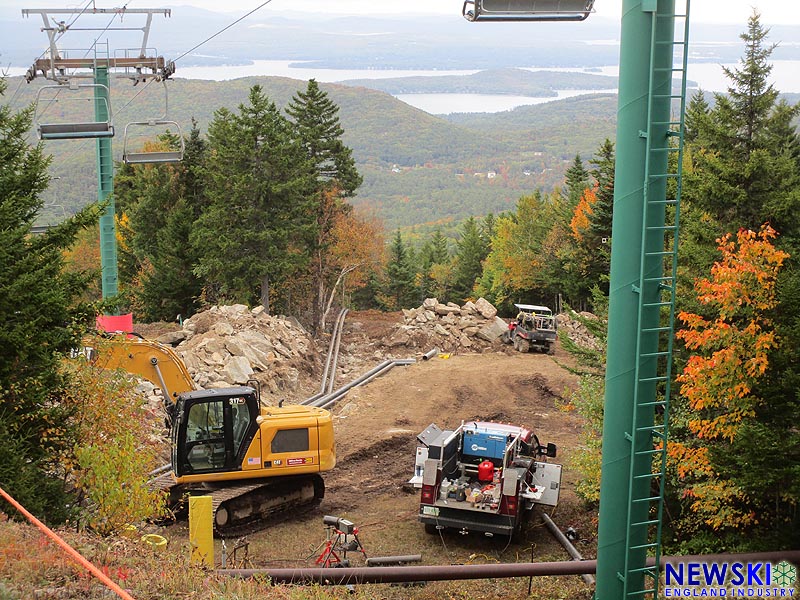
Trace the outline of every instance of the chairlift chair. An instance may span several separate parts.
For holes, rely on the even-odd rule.
[[[43,86],[37,91],[35,119],[38,138],[42,140],[67,139],[105,138],[114,136],[114,130],[111,110],[108,100],[109,92],[108,87],[102,84],[90,83],[77,84],[70,82],[69,85],[60,84]],[[98,101],[104,106],[107,117],[105,120],[87,120],[76,122],[43,122],[47,108],[42,109],[42,92],[48,89],[57,89],[58,93],[47,104],[64,100],[92,102],[95,107]],[[60,99],[57,97],[62,91],[81,92],[88,89],[92,89],[93,93],[91,97],[86,96]],[[94,94],[99,89],[105,90],[105,95]]]
[[[127,164],[140,164],[180,162],[183,158],[185,147],[185,142],[180,127],[176,121],[167,119],[168,107],[168,100],[166,82],[164,82],[165,98],[164,114],[159,118],[127,123],[124,131],[123,162]],[[130,149],[132,139],[128,128],[145,127],[153,128],[167,126],[168,129],[173,127],[179,141],[179,150],[161,150],[149,151],[144,149],[135,151]]]
[[[138,164],[179,162],[183,159],[185,145],[178,122],[167,120],[159,119],[145,121],[131,122],[126,125],[124,135],[123,158],[123,162],[127,164]],[[179,149],[174,151],[166,151],[158,150],[152,151],[146,150],[136,151],[132,151],[128,148],[131,137],[128,130],[131,126],[136,127],[142,126],[145,127],[160,127],[169,126],[174,127],[180,144]]]
[[[465,0],[461,14],[469,21],[584,21],[593,11],[594,0]]]

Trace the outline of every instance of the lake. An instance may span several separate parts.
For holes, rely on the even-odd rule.
[[[313,78],[320,82],[332,83],[353,79],[379,79],[414,76],[468,75],[478,72],[477,70],[436,70],[328,69],[312,67],[292,66],[303,64],[298,61],[272,60],[258,60],[249,65],[229,66],[179,67],[174,77],[221,81],[252,76],[280,76],[304,81]],[[558,99],[591,93],[614,93],[616,90],[559,90],[556,97],[537,97],[491,94],[401,94],[396,96],[401,101],[432,114],[447,114],[457,112],[498,112],[510,110],[519,106],[545,103]],[[719,63],[689,63],[688,68],[688,78],[697,82],[704,91],[726,91],[728,82]],[[800,92],[800,61],[773,61],[771,80],[780,92]],[[597,69],[522,67],[532,71],[583,72],[614,76],[618,75],[618,66],[608,66]],[[24,75],[26,68],[9,68],[8,75]],[[735,64],[726,64],[730,69]]]

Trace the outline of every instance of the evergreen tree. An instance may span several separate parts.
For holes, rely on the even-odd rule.
[[[403,242],[401,234],[398,229],[389,250],[389,258],[386,268],[387,283],[385,287],[384,298],[384,304],[391,310],[409,307],[417,302],[415,287],[415,278],[414,257],[410,248]]]
[[[441,286],[442,282],[437,280],[437,271],[441,270],[434,267],[445,265],[449,262],[449,256],[447,240],[443,234],[440,227],[437,227],[430,239],[426,241],[420,252],[420,265],[419,282],[420,294],[423,299],[435,295],[440,301],[447,302],[447,297],[441,293],[447,289],[448,285]]]
[[[580,154],[576,154],[572,164],[567,170],[565,174],[565,187],[563,191],[563,195],[569,202],[569,206],[572,210],[577,205],[583,192],[590,184],[590,174],[584,167]]]
[[[685,175],[684,196],[695,206],[718,218],[728,232],[742,227],[757,230],[763,222],[769,222],[786,239],[792,239],[800,233],[800,222],[796,217],[800,199],[800,181],[793,152],[797,149],[797,133],[789,126],[791,119],[798,114],[798,107],[790,108],[777,102],[778,92],[768,81],[772,67],[768,61],[775,46],[764,43],[769,31],[762,26],[757,12],[749,18],[747,31],[740,36],[745,43],[745,53],[738,68],[723,69],[731,82],[727,95],[715,94],[715,105],[704,119],[697,105],[692,124],[695,130],[690,147],[694,167]]]
[[[305,92],[297,92],[288,105],[286,111],[293,121],[293,134],[304,149],[316,173],[318,186],[311,209],[316,213],[316,219],[306,241],[310,258],[310,282],[296,280],[300,284],[311,289],[310,293],[296,295],[310,299],[311,326],[315,331],[321,328],[326,301],[324,290],[335,282],[328,280],[335,270],[329,264],[330,250],[335,241],[333,233],[334,224],[352,209],[342,198],[354,195],[362,180],[356,168],[351,149],[344,145],[341,138],[344,132],[339,122],[338,108],[320,88],[315,80],[311,78]]]
[[[710,111],[709,105],[702,90],[698,89],[692,96],[686,108],[685,116],[684,139],[687,144],[696,141],[699,132],[706,130],[708,126],[707,121]]]
[[[47,170],[50,159],[44,156],[41,145],[30,146],[27,140],[33,113],[32,107],[14,114],[7,103],[0,106],[0,285],[0,439],[0,478],[3,488],[35,514],[49,521],[58,522],[67,517],[67,503],[64,487],[62,457],[71,455],[74,430],[61,399],[68,394],[69,380],[59,367],[60,361],[71,349],[79,346],[82,333],[94,316],[94,310],[77,301],[89,283],[86,273],[65,273],[63,253],[73,242],[79,231],[96,223],[102,211],[101,207],[91,206],[40,236],[31,236],[33,223],[43,204],[40,196],[48,184]],[[6,81],[0,78],[0,96],[6,91]],[[17,511],[4,507],[8,515],[16,515]]]
[[[593,166],[591,174],[595,181],[595,192],[596,200],[592,206],[587,234],[587,242],[592,250],[589,254],[589,263],[587,278],[598,285],[601,290],[608,293],[608,278],[610,271],[611,238],[613,214],[615,165],[615,151],[613,142],[606,138],[599,148],[592,162]]]
[[[207,203],[203,192],[202,171],[206,148],[195,121],[185,144],[184,158],[180,163],[157,165],[124,165],[115,180],[118,211],[124,243],[120,253],[124,267],[121,271],[121,279],[127,283],[126,287],[138,316],[145,320],[174,320],[178,314],[188,318],[196,311],[203,285],[193,271],[197,258],[190,245],[189,238],[195,221],[203,211]],[[161,142],[168,147],[177,147],[179,142],[166,135]]]
[[[489,244],[482,234],[478,223],[474,217],[470,217],[462,225],[459,239],[456,246],[454,270],[453,296],[456,301],[463,302],[472,296],[476,281],[480,278],[483,268],[482,264],[489,252]]]
[[[249,103],[240,105],[237,114],[222,108],[216,111],[208,131],[209,153],[205,172],[209,206],[197,221],[190,239],[199,257],[194,273],[205,279],[207,296],[213,301],[238,302],[251,305],[260,302],[269,310],[271,306],[271,291],[277,291],[280,300],[281,286],[308,262],[308,256],[304,244],[314,227],[313,199],[315,190],[315,174],[304,149],[292,134],[291,125],[256,84],[249,90]]]
[[[706,469],[715,474],[711,492],[742,491],[734,500],[737,510],[757,514],[757,522],[749,521],[749,535],[726,538],[714,529],[715,518],[691,525],[702,548],[731,548],[734,541],[743,549],[787,547],[800,531],[800,518],[795,508],[800,500],[797,484],[800,447],[793,429],[800,418],[800,400],[797,393],[800,374],[800,279],[796,258],[800,253],[800,223],[796,216],[800,203],[800,171],[797,160],[798,136],[792,122],[799,110],[778,100],[778,93],[768,81],[772,66],[767,63],[774,46],[766,44],[768,30],[761,26],[758,13],[754,13],[742,38],[746,48],[739,68],[724,70],[731,81],[728,95],[715,94],[715,105],[709,109],[699,99],[693,100],[688,121],[690,132],[686,148],[687,168],[684,172],[684,202],[681,219],[681,262],[678,303],[682,309],[713,323],[720,316],[711,312],[702,298],[690,299],[689,294],[697,274],[719,271],[719,259],[710,252],[715,238],[720,239],[728,232],[740,235],[759,230],[767,222],[779,233],[776,246],[791,256],[776,279],[777,308],[767,311],[764,306],[747,310],[747,299],[722,317],[731,318],[733,328],[739,327],[759,311],[774,328],[774,332],[763,326],[750,330],[768,333],[777,341],[761,371],[747,371],[761,376],[751,384],[751,396],[765,400],[757,403],[743,421],[741,429],[724,451],[710,450]],[[675,410],[670,432],[676,442],[694,446],[697,436],[691,431],[692,423],[686,415],[686,398],[674,399]],[[682,503],[686,520],[692,521],[688,498],[679,484],[672,498],[679,511]],[[768,347],[756,347],[754,355],[735,355],[734,365],[752,364]],[[730,352],[731,344],[727,343],[711,351]],[[727,274],[719,289],[736,281]],[[759,280],[754,289],[766,288],[766,281]],[[768,503],[758,501],[765,493],[771,497]],[[711,511],[720,518],[726,517],[721,511]]]
[[[338,114],[339,108],[318,85],[314,79],[310,79],[305,92],[296,92],[286,109],[295,126],[295,134],[300,141],[313,164],[319,179],[325,182],[334,181],[344,196],[352,196],[361,184],[362,178],[357,171],[351,149],[344,145],[341,139],[344,133],[339,121]]]

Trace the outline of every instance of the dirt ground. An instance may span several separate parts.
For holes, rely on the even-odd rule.
[[[433,422],[443,428],[455,428],[464,420],[481,419],[519,424],[532,429],[543,444],[554,442],[559,450],[556,461],[564,465],[560,505],[547,511],[561,528],[574,527],[581,538],[575,544],[586,559],[595,557],[595,514],[585,509],[574,493],[575,474],[569,467],[570,457],[576,447],[581,426],[578,416],[559,407],[578,379],[561,365],[572,361],[559,347],[553,356],[539,353],[520,354],[503,345],[482,352],[439,356],[408,366],[398,366],[367,384],[353,389],[333,407],[337,457],[337,468],[325,474],[326,494],[319,508],[249,537],[248,567],[312,566],[325,536],[322,515],[342,516],[356,523],[368,557],[422,553],[422,564],[463,564],[555,560],[570,560],[567,554],[544,528],[538,515],[533,517],[520,543],[476,535],[462,536],[455,532],[429,536],[417,519],[418,493],[404,484],[413,476],[417,435]],[[357,349],[359,356],[350,358],[364,365],[362,372],[382,361],[379,342],[393,326],[402,320],[399,313],[366,312],[349,314],[342,341],[342,353]],[[575,576],[542,587],[530,597],[553,598],[587,598],[591,589]],[[474,592],[485,598],[509,594],[508,582],[490,587],[475,583]],[[379,594],[383,597],[429,597],[433,590],[413,593],[409,591]],[[394,349],[394,357],[414,357],[412,350]],[[444,581],[438,584],[449,598],[453,592]],[[356,553],[352,566],[363,566],[363,557]],[[517,580],[515,591],[525,587]]]
[[[422,554],[422,564],[433,565],[570,560],[569,556],[547,531],[536,511],[519,542],[473,534],[464,536],[448,531],[435,535],[426,534],[417,519],[419,493],[405,483],[413,476],[417,435],[433,422],[443,429],[453,429],[463,421],[476,419],[512,423],[532,429],[543,444],[551,442],[558,446],[557,462],[563,465],[560,504],[546,511],[563,531],[572,526],[578,535],[575,545],[585,558],[596,557],[596,512],[587,509],[573,492],[576,476],[569,462],[578,445],[581,422],[576,414],[562,409],[571,390],[577,386],[577,377],[562,366],[573,364],[570,356],[558,346],[553,355],[535,353],[521,354],[500,343],[477,353],[439,355],[424,361],[421,355],[431,348],[387,348],[382,345],[395,325],[402,322],[402,313],[349,312],[343,332],[336,389],[389,358],[417,358],[415,365],[398,366],[350,392],[332,407],[336,439],[337,467],[324,475],[326,491],[321,505],[308,513],[291,517],[239,542],[246,544],[246,553],[233,562],[230,550],[238,542],[227,540],[228,566],[259,568],[313,567],[327,536],[321,517],[331,514],[354,521],[367,556]],[[590,598],[592,589],[578,576],[555,578],[539,578],[528,595],[528,579],[432,583],[422,589],[373,586],[377,598],[470,598],[475,597]],[[186,523],[177,524],[160,532],[181,544],[188,543]],[[321,382],[305,382],[287,402],[297,402],[316,392]],[[364,566],[363,555],[354,551],[347,555],[353,566]],[[217,560],[220,564],[221,542],[217,541]],[[316,344],[325,353],[327,341]]]

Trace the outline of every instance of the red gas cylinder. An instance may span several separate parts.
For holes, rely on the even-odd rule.
[[[491,482],[493,479],[494,464],[489,460],[485,460],[478,465],[478,480],[483,482],[486,481]]]

